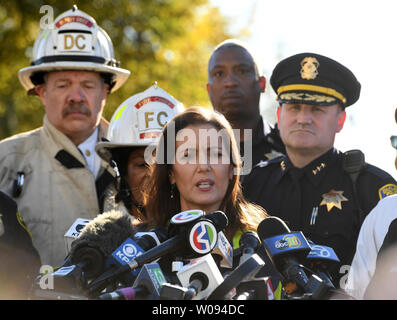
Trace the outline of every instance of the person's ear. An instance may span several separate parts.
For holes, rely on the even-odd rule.
[[[234,173],[234,167],[231,163],[229,173],[229,180],[232,181]]]
[[[45,85],[43,84],[39,84],[34,87],[34,90],[37,95],[38,96],[39,96],[41,100],[43,100],[45,93]]]
[[[171,169],[169,173],[169,180],[171,185],[175,184],[176,182],[175,180],[175,176],[173,170]]]
[[[104,86],[104,98],[106,99],[108,96],[110,92],[110,87],[108,83],[105,83]]]
[[[343,128],[346,118],[346,113],[344,110],[340,112],[338,116],[337,125],[337,131],[335,132],[340,132]]]
[[[277,120],[278,127],[280,127],[280,117],[281,111],[281,107],[280,104],[277,108],[276,112]]]
[[[259,83],[260,91],[263,93],[265,91],[266,87],[266,78],[263,76],[262,75],[259,79]]]

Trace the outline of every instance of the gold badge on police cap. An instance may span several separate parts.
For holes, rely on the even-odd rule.
[[[338,209],[342,210],[342,201],[348,201],[348,199],[342,195],[344,191],[337,191],[333,189],[332,188],[329,192],[322,195],[323,199],[319,206],[326,205],[328,213],[333,207],[339,208]]]
[[[318,74],[318,68],[320,64],[319,64],[318,60],[314,57],[306,57],[300,62],[301,67],[301,71],[300,72],[302,79],[308,80],[312,80],[316,78]]]

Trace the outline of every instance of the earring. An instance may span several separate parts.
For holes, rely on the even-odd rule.
[[[175,184],[173,184],[171,185],[171,189],[170,194],[171,192],[170,198],[173,199],[174,197]]]

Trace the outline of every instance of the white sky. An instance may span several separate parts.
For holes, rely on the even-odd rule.
[[[272,70],[279,60],[300,52],[312,52],[324,55],[339,61],[353,71],[362,86],[360,98],[354,105],[347,108],[348,118],[343,129],[336,137],[335,147],[341,150],[360,149],[365,153],[366,161],[386,171],[397,179],[397,171],[394,166],[396,151],[390,144],[390,135],[397,135],[397,126],[394,120],[394,111],[397,106],[397,20],[396,16],[397,1],[393,0],[370,1],[366,0],[252,0],[238,1],[224,0],[211,0],[212,5],[219,7],[222,13],[229,18],[232,32],[247,26],[251,35],[247,38],[242,38],[252,50],[264,75],[269,81]],[[262,112],[271,103],[274,94],[269,84],[266,95],[262,99]],[[265,112],[269,121],[274,122],[274,112],[268,108]]]

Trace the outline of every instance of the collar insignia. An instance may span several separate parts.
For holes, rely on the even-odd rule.
[[[342,210],[342,201],[348,201],[348,199],[342,195],[344,191],[336,191],[333,189],[331,189],[330,192],[326,193],[322,195],[323,199],[319,206],[324,205],[328,206],[327,207],[327,208],[328,213],[333,207],[339,208],[338,209]]]
[[[322,169],[326,167],[326,165],[322,162],[321,164],[316,167],[312,170],[313,175],[315,175],[321,171]]]

